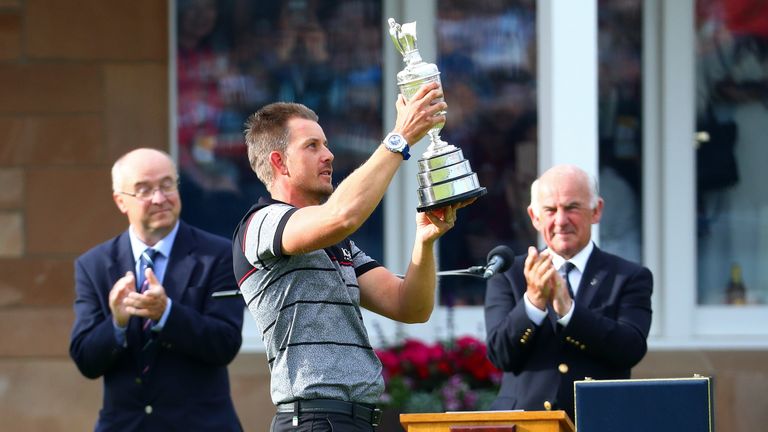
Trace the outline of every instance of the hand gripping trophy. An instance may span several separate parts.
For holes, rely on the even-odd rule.
[[[445,123],[440,123],[428,132],[430,143],[426,150],[418,161],[418,204],[417,211],[422,212],[442,207],[483,195],[487,192],[485,188],[480,186],[477,175],[472,171],[469,162],[465,159],[460,149],[443,141],[439,134]],[[416,45],[416,22],[406,23],[401,26],[393,18],[389,18],[389,32],[396,49],[402,54],[406,67],[397,74],[397,84],[405,99],[410,99],[422,85],[432,82],[440,82],[439,72],[436,65],[422,60]]]

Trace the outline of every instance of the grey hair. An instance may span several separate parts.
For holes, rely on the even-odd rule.
[[[123,155],[116,160],[112,167],[111,172],[112,188],[113,192],[121,192],[122,186],[124,179],[124,167],[126,159],[135,152],[142,151],[150,151],[158,153],[166,157],[172,164],[176,178],[179,179],[178,170],[174,161],[170,154],[164,151],[152,148],[139,148],[128,152]]]
[[[531,188],[531,197],[530,206],[536,215],[538,215],[538,198],[539,184],[542,177],[553,170],[562,170],[566,169],[572,172],[578,173],[589,185],[589,204],[591,209],[593,210],[597,207],[599,200],[599,185],[596,178],[580,168],[570,165],[562,165],[551,168],[548,170],[532,183]]]
[[[123,179],[123,161],[126,155],[123,155],[114,163],[111,170],[112,188],[113,192],[120,192]]]

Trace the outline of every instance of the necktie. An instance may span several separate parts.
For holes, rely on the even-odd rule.
[[[151,248],[147,248],[140,256],[140,260],[139,271],[137,277],[137,290],[142,293],[148,288],[148,282],[145,275],[147,269],[154,269],[154,260],[158,252],[157,250]]]
[[[568,291],[572,299],[575,297],[572,288],[569,278],[569,273],[575,268],[574,264],[568,261],[567,261],[563,264],[562,269],[564,274],[563,278],[564,277]]]
[[[140,256],[139,274],[137,276],[137,287],[140,293],[144,293],[148,288],[149,284],[145,274],[147,269],[154,269],[155,261],[158,251],[148,247]],[[152,325],[152,320],[148,318],[142,318],[142,338],[143,342],[142,353],[142,373],[145,374],[148,372],[149,368],[148,360],[150,356],[148,354],[153,342],[151,331]]]

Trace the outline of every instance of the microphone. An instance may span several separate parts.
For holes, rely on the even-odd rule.
[[[488,254],[487,259],[488,263],[483,274],[483,279],[488,279],[498,273],[506,271],[511,265],[514,259],[514,253],[509,247],[502,245],[494,247]]]
[[[437,276],[458,276],[481,277],[486,280],[498,273],[506,271],[511,265],[514,259],[514,252],[507,246],[501,245],[495,247],[487,254],[487,266],[473,266],[466,269],[442,271],[437,271]],[[217,298],[225,298],[241,296],[240,290],[232,290],[228,291],[220,291],[212,293],[212,297]],[[406,275],[397,274],[396,276],[403,279]]]

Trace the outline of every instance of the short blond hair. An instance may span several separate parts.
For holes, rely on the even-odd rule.
[[[302,104],[289,102],[277,102],[265,106],[249,117],[245,124],[244,132],[249,161],[252,169],[269,191],[274,178],[268,155],[273,151],[286,152],[289,136],[288,121],[293,118],[301,118],[317,122],[319,119],[316,113]]]

